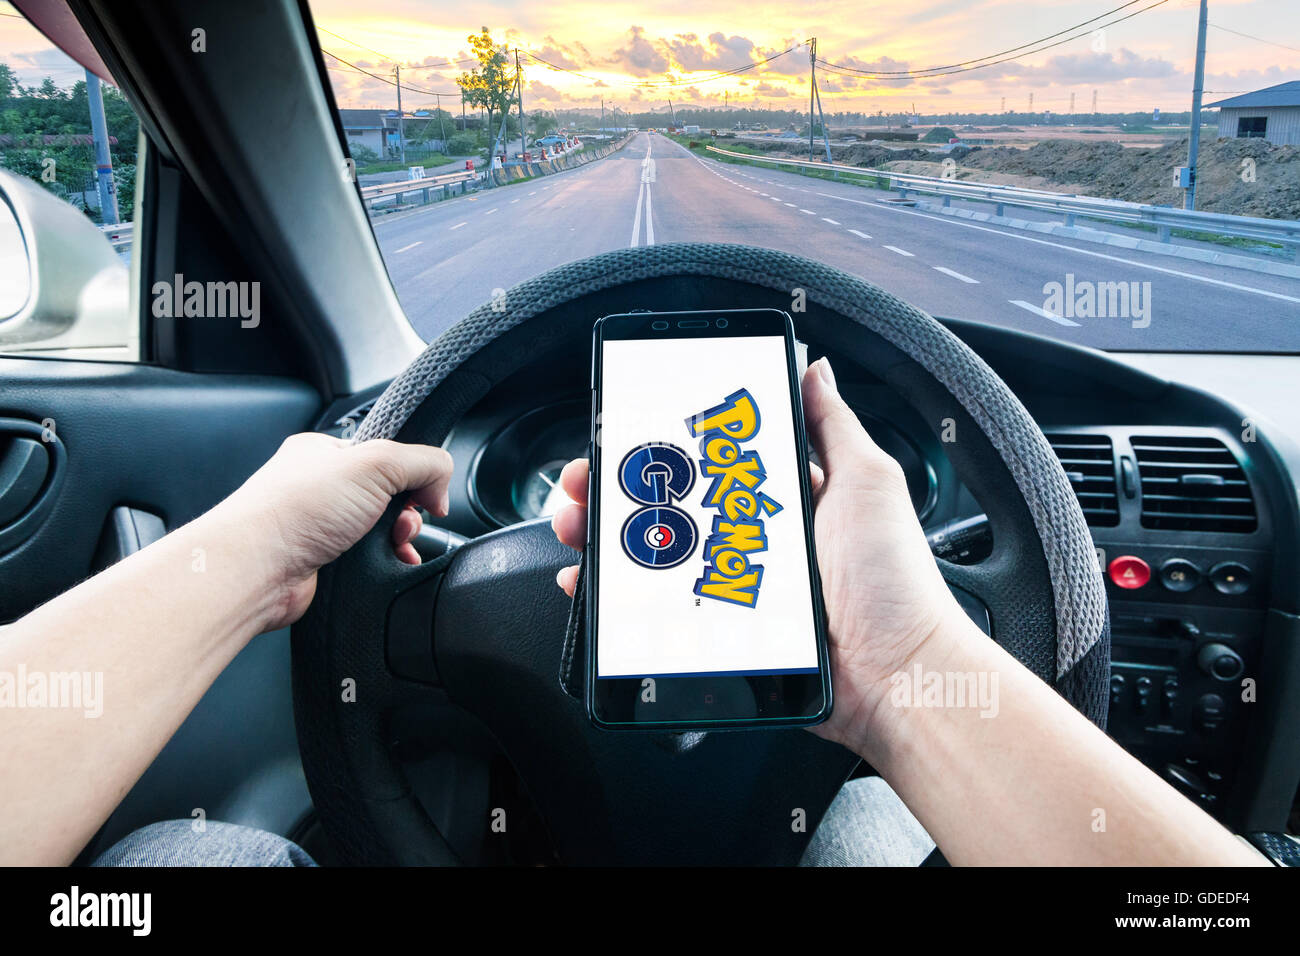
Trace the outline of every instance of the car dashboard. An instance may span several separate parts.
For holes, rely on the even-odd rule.
[[[1300,777],[1300,739],[1294,732],[1294,681],[1300,679],[1300,619],[1296,615],[1295,548],[1300,539],[1294,481],[1263,426],[1218,396],[1144,373],[1122,359],[1038,336],[953,320],[944,322],[1000,374],[1039,423],[1074,487],[1094,539],[1109,595],[1112,631],[1109,733],[1131,753],[1193,801],[1240,832],[1285,829]],[[552,513],[565,500],[556,482],[563,464],[586,453],[589,431],[588,350],[584,342],[563,359],[549,355],[493,388],[458,422],[444,443],[458,465],[445,530],[467,538]],[[876,442],[902,465],[915,509],[934,545],[954,529],[978,528],[983,508],[957,477],[945,455],[942,428],[931,428],[896,393],[845,356],[830,352],[841,390]],[[976,560],[983,552],[976,542],[966,549],[935,548],[951,561]],[[809,341],[809,358],[828,353]]]

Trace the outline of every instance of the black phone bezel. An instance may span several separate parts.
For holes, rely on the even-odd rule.
[[[656,719],[637,718],[644,677],[597,678],[599,552],[598,548],[600,447],[597,439],[601,402],[602,345],[605,341],[668,338],[704,338],[778,335],[784,338],[787,374],[794,417],[796,448],[807,449],[798,375],[793,322],[789,314],[776,308],[671,312],[638,312],[605,316],[596,322],[593,332],[592,379],[592,414],[589,453],[587,556],[585,605],[586,647],[586,709],[593,724],[605,730],[649,730],[668,731],[773,728],[816,725],[829,717],[833,705],[823,596],[815,549],[810,475],[806,456],[797,456],[801,511],[807,546],[818,672],[792,675],[656,676]]]

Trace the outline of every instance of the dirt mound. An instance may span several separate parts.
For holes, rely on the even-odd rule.
[[[1187,140],[1173,141],[1159,148],[1125,148],[1118,144],[1047,140],[1023,150],[1005,147],[974,149],[960,161],[959,178],[975,181],[1015,182],[1067,192],[1151,204],[1180,205],[1183,192],[1172,185],[1173,170],[1187,161]],[[1300,147],[1274,145],[1258,139],[1222,139],[1203,142],[1198,164],[1197,208],[1206,211],[1284,219],[1300,218]],[[962,174],[969,170],[997,174],[997,179]]]
[[[914,160],[931,158],[936,154],[931,150],[917,148],[893,149],[869,143],[857,143],[844,146],[832,148],[832,154],[836,162],[865,167],[878,168],[889,162]]]

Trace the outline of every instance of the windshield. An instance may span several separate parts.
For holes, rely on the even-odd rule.
[[[455,4],[315,2],[313,15],[361,185],[398,295],[418,331],[428,339],[518,281],[570,260],[614,248],[686,241],[749,243],[806,255],[864,277],[933,314],[1007,326],[1112,350],[1290,351],[1300,346],[1300,227],[1300,47],[1273,38],[1300,37],[1300,8],[1291,0],[1257,0],[1217,6],[1204,28],[1204,79],[1197,81],[1199,6],[1194,0],[1126,3],[940,2],[870,6],[836,0],[818,5],[715,2],[646,6],[617,2],[506,3],[471,12]],[[1202,104],[1199,136],[1190,128],[1194,95]],[[397,192],[414,175],[436,188]]]
[[[696,241],[752,244],[805,255],[863,277],[937,316],[1006,326],[1105,349],[1145,351],[1295,351],[1300,344],[1300,28],[1300,7],[1292,0],[1247,0],[1205,8],[1196,0],[1109,0],[1053,5],[1017,0],[870,5],[838,0],[811,5],[721,1],[646,7],[623,2],[508,2],[472,10],[447,2],[316,0],[312,13],[355,174],[397,294],[417,331],[427,340],[524,279],[574,259],[617,248]],[[96,186],[85,75],[12,13],[0,21],[0,162],[107,222]],[[125,100],[105,86],[106,134],[123,218],[128,218],[136,129]]]

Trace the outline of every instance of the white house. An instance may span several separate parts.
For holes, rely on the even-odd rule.
[[[1261,138],[1278,145],[1300,145],[1300,79],[1248,93],[1210,104],[1206,108],[1219,108],[1218,138]]]

